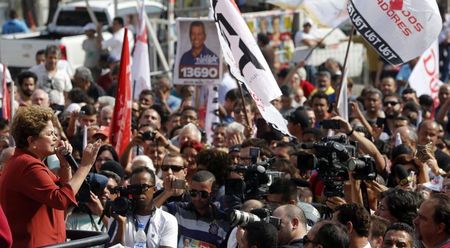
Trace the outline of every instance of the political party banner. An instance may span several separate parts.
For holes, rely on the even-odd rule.
[[[424,52],[420,58],[412,71],[410,76],[408,80],[410,87],[416,90],[418,96],[426,94],[431,96],[435,102],[435,106],[438,106],[439,101],[438,98],[438,93],[440,86],[444,83],[439,80],[439,58],[438,43],[436,39],[431,47]]]
[[[146,89],[151,89],[150,72],[149,58],[148,41],[147,31],[145,21],[145,10],[143,1],[141,1],[141,10],[139,14],[139,21],[136,38],[135,46],[133,54],[132,63],[132,82],[133,99],[136,100],[138,99],[141,92]]]
[[[220,82],[222,74],[222,63],[221,48],[216,28],[214,21],[206,19],[182,18],[177,18],[176,22],[178,35],[177,50],[174,68],[174,84],[194,85],[217,84]]]
[[[124,37],[121,55],[119,74],[113,117],[111,123],[111,143],[115,148],[116,152],[121,156],[131,139],[131,79],[130,60],[128,36],[128,29],[125,28]]]
[[[251,95],[264,119],[274,127],[285,134],[289,134],[287,127],[287,122],[280,113],[270,102],[281,95],[281,91],[277,83],[252,34],[241,15],[236,5],[230,1],[223,1],[211,0],[212,7],[214,12],[214,17],[218,29],[220,42],[226,62],[230,65],[230,73],[236,77],[239,81],[244,83]]]
[[[356,29],[374,48],[385,60],[394,65],[401,64],[421,55],[437,38],[442,28],[442,22],[437,4],[435,0],[423,0],[419,1],[409,0],[375,0],[371,1],[363,0],[350,0],[347,6],[350,19]]]

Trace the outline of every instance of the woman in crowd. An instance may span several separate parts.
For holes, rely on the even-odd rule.
[[[53,123],[55,118],[52,109],[38,106],[21,107],[15,116],[12,126],[12,132],[16,145],[15,153],[6,166],[0,181],[0,201],[11,228],[15,247],[39,247],[64,242],[66,237],[64,219],[66,210],[71,206],[76,204],[75,196],[94,163],[101,142],[96,142],[87,146],[83,153],[83,157],[78,169],[73,175],[69,164],[64,157],[64,153],[71,152],[72,148],[69,143],[57,139]],[[56,153],[60,162],[59,177],[55,176],[42,161],[48,156]]]

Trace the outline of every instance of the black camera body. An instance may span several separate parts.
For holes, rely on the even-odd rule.
[[[369,156],[365,156],[357,157],[357,143],[349,141],[345,136],[333,136],[329,137],[325,137],[319,142],[308,144],[301,144],[301,148],[306,149],[313,149],[317,162],[312,169],[318,169],[318,175],[324,182],[324,195],[328,197],[337,196],[343,196],[343,191],[344,181],[348,180],[348,172],[350,171],[355,179],[366,180],[371,180],[375,179],[377,175],[375,166],[375,162],[373,158]]]
[[[244,179],[245,185],[244,189],[245,199],[260,199],[267,191],[271,181],[270,175],[272,175],[268,169],[271,165],[274,159],[270,159],[260,163],[256,163],[248,166],[240,165],[236,165],[231,168],[231,170],[244,175]]]
[[[233,210],[230,215],[231,225],[234,226],[239,226],[244,227],[250,223],[261,221],[272,224],[273,225],[277,228],[279,228],[281,224],[281,219],[276,217],[272,216],[270,210],[266,208],[259,208],[249,211],[251,212],[246,212],[238,210]]]
[[[153,141],[155,138],[157,132],[155,131],[149,131],[142,133],[141,138],[145,141]]]
[[[135,203],[133,196],[140,195],[143,191],[141,185],[129,185],[126,187],[117,187],[110,191],[113,194],[118,194],[119,196],[114,201],[109,200],[105,203],[104,214],[109,217],[115,214],[121,215],[122,216],[126,216],[132,214],[135,209],[136,204]]]

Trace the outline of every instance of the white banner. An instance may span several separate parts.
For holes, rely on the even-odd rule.
[[[218,90],[219,86],[215,85],[209,85],[208,88],[208,93],[206,110],[205,123],[205,130],[207,137],[207,144],[211,144],[213,140],[214,128],[216,124],[220,123],[219,113],[219,109]]]
[[[442,28],[442,22],[436,0],[373,0],[369,1],[365,0],[351,0],[348,4],[347,8],[351,21],[357,30],[375,49],[385,60],[394,65],[401,64],[421,55],[437,38]]]
[[[145,23],[145,8],[142,7],[139,16],[139,22],[136,39],[134,51],[132,61],[132,71],[131,69],[132,77],[132,85],[133,99],[137,100],[141,91],[147,89],[151,89],[150,72],[147,31]]]
[[[415,66],[408,80],[410,87],[416,90],[418,96],[426,94],[431,96],[435,102],[435,106],[438,106],[438,93],[440,86],[444,83],[439,80],[439,58],[438,43],[436,39],[431,47],[424,52]]]
[[[281,91],[274,77],[255,40],[240,13],[236,5],[233,5],[232,1],[224,1],[210,0],[214,11],[214,17],[217,26],[220,33],[219,37],[226,62],[230,65],[230,72],[240,81],[245,83],[261,114],[266,121],[285,134],[289,134],[287,127],[287,122],[282,116],[278,110],[276,110],[270,102],[281,95]]]
[[[302,3],[305,0],[267,0],[266,2],[270,4],[272,4],[284,9],[289,9],[294,10],[298,8]]]
[[[342,84],[340,87],[338,99],[337,107],[339,114],[342,118],[348,122],[349,121],[349,117],[348,94],[348,88],[347,83],[348,69],[346,68],[343,78]]]

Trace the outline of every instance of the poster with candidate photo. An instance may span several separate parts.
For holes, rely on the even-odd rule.
[[[178,18],[176,22],[178,38],[177,43],[177,49],[174,68],[174,84],[193,85],[219,84],[222,76],[222,60],[220,43],[214,21],[206,19]]]

